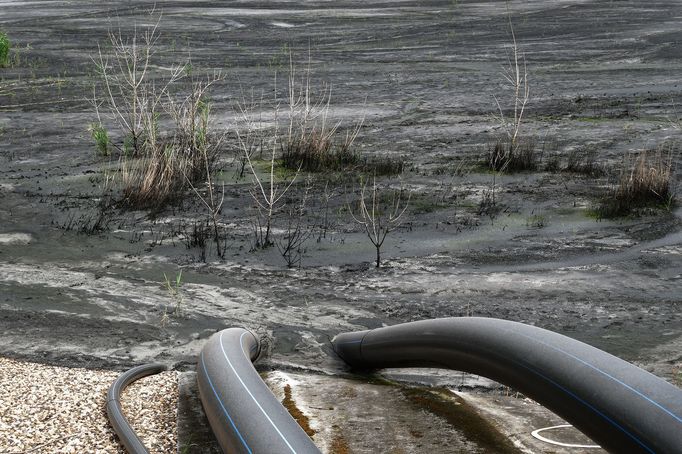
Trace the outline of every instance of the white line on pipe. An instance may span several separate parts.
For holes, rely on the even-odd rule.
[[[220,343],[223,354],[228,364],[232,370],[234,374],[242,385],[248,394],[252,399],[272,426],[277,432],[285,443],[288,446],[292,453],[296,454],[296,452],[287,440],[255,398],[242,379],[239,375],[226,354],[222,340],[223,332],[221,332],[220,337]],[[242,342],[243,336],[248,333],[244,332],[240,337],[240,347],[242,347]]]

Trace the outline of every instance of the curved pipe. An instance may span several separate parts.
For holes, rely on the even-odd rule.
[[[141,378],[159,373],[166,370],[166,366],[162,364],[149,364],[136,367],[129,370],[120,375],[109,388],[107,394],[106,410],[108,418],[115,432],[126,449],[129,454],[148,454],[149,452],[142,442],[131,427],[122,411],[120,401],[120,396],[122,392],[128,385]]]
[[[255,335],[244,329],[232,328],[218,332],[211,337],[201,352],[197,368],[198,385],[202,404],[213,431],[223,451],[231,453],[290,453],[311,454],[320,452],[308,436],[277,399],[259,376],[252,363],[259,355],[259,342]]]
[[[408,323],[373,330],[340,334],[333,339],[334,350],[352,367],[366,369],[402,367],[441,367],[468,372],[487,377],[516,389],[552,410],[609,451],[621,453],[680,453],[682,449],[682,391],[669,383],[621,359],[583,343],[556,333],[524,324],[502,320],[472,317],[438,319]]]

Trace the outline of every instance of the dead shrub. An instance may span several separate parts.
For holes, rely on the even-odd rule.
[[[174,125],[170,132],[171,136],[164,138],[158,137],[158,126],[153,126],[145,135],[146,139],[140,148],[139,157],[130,157],[123,155],[121,159],[121,174],[122,198],[119,205],[133,209],[158,209],[181,198],[188,188],[194,188],[196,184],[208,181],[215,168],[223,136],[211,132],[210,115],[210,104],[205,100],[208,89],[220,76],[213,77],[193,84],[189,95],[179,100],[169,96],[164,106],[165,112],[172,120]]]
[[[126,38],[120,33],[109,32],[110,50],[108,55],[101,49],[94,60],[100,79],[101,96],[95,88],[92,101],[98,120],[97,125],[104,130],[105,121],[117,129],[119,142],[112,141],[108,135],[100,139],[120,151],[120,187],[122,196],[119,205],[131,209],[160,209],[179,198],[192,185],[204,182],[214,169],[223,135],[211,132],[210,107],[207,98],[209,88],[222,77],[219,73],[181,83],[189,74],[190,63],[174,65],[168,69],[159,69],[153,61],[158,35],[159,19],[154,24],[139,32],[137,28],[132,36]],[[189,94],[179,95],[180,89]]]

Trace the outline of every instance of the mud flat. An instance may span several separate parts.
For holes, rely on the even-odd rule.
[[[378,427],[392,426],[410,452],[448,449],[431,446],[429,429],[462,440],[461,451],[485,450],[488,442],[456,428],[451,417],[428,410],[424,396],[409,396],[411,385],[430,385],[465,392],[460,397],[499,432],[514,440],[512,427],[550,426],[557,420],[533,406],[495,400],[513,393],[479,377],[429,371],[384,373],[398,386],[380,387],[350,373],[332,353],[328,340],[339,332],[434,317],[477,315],[520,321],[567,334],[634,362],[679,385],[682,362],[682,234],[680,209],[652,209],[619,219],[596,219],[594,209],[628,153],[665,146],[679,169],[682,49],[679,23],[682,7],[678,1],[538,1],[509,2],[517,40],[526,56],[531,93],[523,131],[545,145],[538,171],[495,175],[496,208],[488,211],[482,204],[494,176],[478,164],[490,143],[500,135],[495,99],[505,92],[500,68],[507,62],[510,40],[505,2],[448,1],[296,2],[155,2],[162,15],[158,53],[160,67],[191,51],[192,67],[201,73],[222,70],[226,77],[210,93],[217,126],[234,132],[236,102],[245,89],[271,91],[275,73],[286,72],[289,48],[311,53],[311,74],[333,86],[330,114],[346,128],[365,118],[356,145],[365,157],[402,157],[408,165],[400,177],[381,181],[412,193],[404,225],[385,240],[383,268],[374,268],[372,245],[344,209],[353,187],[339,188],[330,206],[330,224],[307,242],[301,268],[287,269],[276,247],[253,252],[251,180],[235,178],[239,165],[233,143],[222,161],[226,197],[220,220],[226,234],[226,258],[185,245],[186,226],[203,216],[200,202],[190,196],[180,205],[155,214],[113,209],[101,219],[97,210],[103,171],[114,167],[118,159],[97,157],[87,128],[96,118],[89,98],[95,78],[92,59],[111,28],[128,32],[147,23],[147,2],[6,2],[0,5],[0,29],[7,33],[19,55],[12,67],[0,68],[0,332],[0,356],[62,366],[118,370],[148,361],[160,361],[189,372],[204,341],[216,330],[237,325],[255,330],[269,343],[268,353],[258,367],[271,374],[290,374],[294,400],[321,408],[327,403],[314,391],[321,387],[335,388],[352,411],[332,420],[321,410],[306,410],[330,451],[335,439],[355,452],[371,452],[382,438],[348,436],[364,417],[359,400],[372,399]],[[565,165],[576,152],[608,170],[601,176],[546,170],[550,160]],[[418,414],[429,412],[433,426],[408,431]],[[524,437],[516,449],[557,451]],[[175,294],[166,288],[164,275],[172,281],[182,270],[181,287]],[[522,422],[504,425],[504,410]],[[318,199],[310,210],[323,210]]]

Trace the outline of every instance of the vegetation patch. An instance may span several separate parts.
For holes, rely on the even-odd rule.
[[[603,167],[596,163],[596,150],[593,148],[588,148],[586,149],[576,149],[571,151],[568,156],[566,166],[560,170],[565,172],[578,174],[595,177],[603,176],[606,173]]]
[[[428,193],[417,193],[412,196],[410,201],[411,213],[417,215],[430,213],[450,207],[450,204],[443,198],[436,197]]]
[[[97,153],[102,156],[109,156],[110,152],[109,139],[107,130],[100,124],[96,123],[93,123],[90,128],[91,137],[95,142]]]
[[[6,33],[0,31],[0,67],[5,67],[9,65],[10,59],[10,54],[11,44],[9,39]]]
[[[309,133],[303,132],[287,141],[283,144],[282,157],[282,164],[286,169],[300,170],[308,172],[336,171],[354,167],[359,164],[360,156],[351,149],[352,142],[348,140],[337,146],[333,142],[333,134],[325,134],[316,130]]]
[[[617,183],[603,199],[597,211],[601,218],[610,218],[624,216],[639,208],[656,207],[670,209],[674,203],[674,192],[672,186],[672,151],[665,154],[660,150],[656,151],[646,151],[634,156],[630,156],[626,158]]]
[[[333,144],[333,138],[315,132],[307,135],[300,135],[292,141],[285,143],[282,152],[282,167],[291,170],[299,170],[307,172],[322,172],[357,171],[377,175],[400,175],[405,169],[405,160],[401,157],[396,158],[388,156],[376,157],[363,157],[356,151],[352,149],[352,142],[349,134],[339,145]]]
[[[496,171],[513,172],[530,171],[538,169],[540,158],[540,154],[537,150],[537,140],[533,137],[528,137],[524,138],[518,138],[511,140],[505,138],[501,138],[489,145],[486,157],[486,166],[490,169]]]
[[[214,169],[223,136],[211,131],[209,88],[221,78],[220,73],[201,78],[193,78],[187,83],[180,82],[192,74],[189,63],[176,65],[162,72],[155,70],[152,60],[158,38],[158,22],[141,32],[136,31],[132,38],[111,32],[109,36],[111,54],[105,54],[101,49],[95,61],[100,80],[100,93],[94,88],[92,101],[98,121],[91,126],[91,134],[100,155],[108,155],[112,146],[121,152],[120,182],[122,195],[119,206],[131,209],[160,209],[181,197],[185,191],[209,180]],[[104,125],[104,120],[113,125],[122,143],[112,141]]]

